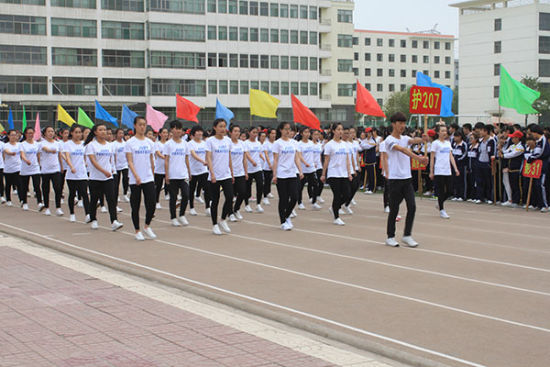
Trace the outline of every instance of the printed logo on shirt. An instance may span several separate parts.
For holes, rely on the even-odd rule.
[[[187,152],[185,148],[177,148],[177,149],[171,152],[170,155],[173,156],[185,156]]]
[[[96,156],[110,156],[112,154],[110,150],[106,149],[104,149],[95,153]]]
[[[139,148],[134,151],[134,154],[139,154],[148,155],[152,154],[152,152],[149,146],[146,145],[138,147]]]

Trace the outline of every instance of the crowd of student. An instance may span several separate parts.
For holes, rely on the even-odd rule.
[[[204,202],[206,214],[211,216],[214,234],[231,233],[229,223],[244,219],[240,211],[264,213],[263,205],[270,205],[272,182],[276,185],[278,196],[278,211],[281,229],[287,231],[293,228],[292,218],[297,215],[295,208],[306,209],[304,187],[313,210],[321,210],[323,187],[328,183],[334,195],[330,209],[335,225],[345,225],[340,215],[353,214],[354,196],[360,187],[368,195],[384,187],[383,204],[388,215],[388,239],[393,239],[400,201],[406,199],[408,208],[404,241],[411,246],[418,245],[410,236],[414,216],[414,190],[437,196],[439,213],[442,218],[449,218],[443,206],[447,199],[492,203],[495,198],[504,205],[516,207],[525,203],[526,185],[520,173],[524,161],[543,160],[543,176],[533,184],[532,206],[548,212],[548,165],[550,150],[542,127],[532,124],[524,130],[517,126],[494,126],[477,123],[476,127],[438,124],[434,130],[405,130],[403,114],[395,114],[389,128],[357,130],[338,123],[323,131],[303,127],[298,130],[292,124],[283,122],[275,129],[252,127],[245,129],[233,124],[228,128],[224,119],[216,119],[207,133],[198,125],[186,131],[178,120],[154,134],[143,117],[136,117],[133,130],[111,129],[99,122],[91,129],[75,125],[57,132],[51,127],[44,128],[40,141],[34,141],[35,131],[29,127],[22,134],[15,130],[8,131],[6,142],[0,142],[0,202],[13,207],[12,195],[16,192],[23,210],[28,210],[29,185],[31,180],[38,210],[50,216],[49,197],[53,186],[56,215],[63,216],[64,184],[69,188],[67,201],[71,221],[76,222],[75,207],[82,207],[92,229],[98,229],[97,208],[109,213],[112,229],[117,230],[124,225],[118,221],[119,201],[129,202],[136,239],[157,238],[150,225],[160,204],[162,190],[169,202],[171,224],[176,227],[190,224],[185,215],[189,205],[189,215],[196,216],[195,201]],[[427,166],[425,171],[411,171],[411,158]],[[143,198],[146,222],[141,230],[139,214]],[[225,199],[219,216],[218,209],[222,191]],[[422,186],[418,187],[418,173],[423,175]],[[393,132],[398,121],[400,131]]]

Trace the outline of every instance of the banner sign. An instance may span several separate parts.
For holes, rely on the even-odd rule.
[[[410,91],[409,111],[413,114],[422,114],[439,115],[441,108],[441,97],[442,93],[440,88],[413,86]]]
[[[527,163],[526,159],[524,162],[522,174],[524,177],[538,179],[541,177],[543,164],[542,160],[535,160],[535,161],[531,163]]]

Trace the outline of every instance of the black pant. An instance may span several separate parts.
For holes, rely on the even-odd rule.
[[[459,198],[466,200],[467,175],[467,167],[463,164],[457,163],[457,168],[460,173],[460,176],[453,175],[453,193],[454,197]]]
[[[388,180],[385,179],[385,176],[383,179],[384,183],[383,190],[383,202],[384,208],[389,207],[389,189]],[[420,171],[415,171],[418,172]]]
[[[163,187],[163,183],[165,179],[165,174],[156,174],[155,172],[154,177],[155,193],[155,197],[156,203],[158,203],[160,198],[160,191],[161,193]],[[166,195],[168,191],[166,185],[165,188],[165,193]]]
[[[486,200],[493,200],[492,189],[493,191],[493,180],[491,172],[491,168],[489,164],[478,165],[474,171],[476,188],[476,199],[483,201]]]
[[[12,187],[16,187],[18,196],[20,203],[24,203],[22,196],[21,182],[19,174],[19,172],[13,172],[11,173],[4,173],[4,175],[6,183],[6,189],[5,191],[6,199],[9,203],[11,200],[11,193]],[[25,196],[26,198],[26,194],[25,192]]]
[[[434,178],[435,183],[438,189],[438,196],[437,194],[438,199],[439,209],[442,210],[444,209],[444,202],[451,196],[452,190],[452,175],[435,175]]]
[[[367,163],[365,167],[366,174],[367,180],[367,184],[365,188],[368,191],[372,191],[373,193],[376,189],[376,163]]]
[[[341,207],[348,199],[350,195],[350,191],[351,187],[350,182],[348,178],[336,177],[332,177],[327,180],[333,193],[333,197],[332,206],[333,214],[335,219],[339,218],[339,211]]]
[[[104,181],[96,180],[89,180],[90,197],[90,201],[89,212],[91,221],[97,220],[97,205],[100,198],[104,195],[107,202],[110,218],[111,223],[117,220],[116,203],[116,199],[114,189],[114,181],[111,177],[110,179]]]
[[[179,217],[184,216],[187,206],[189,199],[189,186],[186,179],[170,179],[169,182],[170,198],[169,203],[171,219],[176,219],[176,204],[178,195],[181,191],[181,198]]]
[[[306,173],[304,174],[304,178],[300,180],[299,192],[298,201],[299,204],[302,204],[302,193],[306,182],[307,180],[308,187],[308,191],[309,195],[312,199],[312,204],[315,204],[317,200],[316,191],[315,189],[317,185],[317,181],[316,177],[315,172],[311,172],[313,173]]]
[[[282,224],[289,218],[295,206],[298,199],[298,191],[299,183],[297,177],[292,177],[290,178],[277,178],[277,188],[279,199],[278,209],[281,223]]]
[[[514,204],[519,204],[520,202],[521,195],[520,182],[520,171],[509,171],[509,180],[512,192],[512,197],[511,199]]]
[[[232,211],[233,199],[233,191],[232,178],[214,182],[208,181],[208,190],[211,196],[211,217],[213,225],[217,224],[218,205],[220,200],[220,188],[222,188],[224,193],[225,200],[222,211],[221,219],[224,220],[230,215]]]
[[[4,178],[3,169],[0,169],[0,197],[3,197],[4,195]]]
[[[239,211],[243,201],[244,201],[247,194],[247,183],[245,177],[246,176],[238,176],[240,177],[235,177],[233,187],[233,192],[236,197],[235,204],[234,202],[232,213]]]
[[[30,175],[20,176],[21,182],[22,195],[23,203],[27,203],[27,194],[29,190],[29,182],[31,178],[36,199],[38,204],[42,203],[42,193],[40,187],[40,174]]]
[[[252,192],[252,180],[254,180],[256,184],[256,201],[258,205],[261,204],[262,195],[263,189],[263,175],[262,171],[256,171],[258,172],[248,174],[247,187],[247,191],[245,199],[245,202],[248,206],[248,200],[250,199]]]
[[[115,194],[118,199],[119,194],[120,184],[122,178],[123,191],[123,195],[127,195],[129,184],[128,169],[121,169],[123,170],[118,170],[114,178],[115,178]]]
[[[346,200],[345,205],[349,206],[355,195],[360,186],[360,177],[359,172],[355,172],[355,174],[351,182],[348,180],[350,188],[349,196]]]
[[[90,214],[90,205],[87,191],[88,185],[88,180],[66,180],[69,190],[68,203],[70,214],[74,214],[75,200],[76,194],[83,202],[85,214]]]
[[[156,203],[155,198],[156,193],[155,190],[155,182],[147,182],[140,185],[130,185],[131,192],[130,197],[131,214],[132,218],[132,222],[136,231],[140,229],[139,218],[139,214],[141,202],[141,194],[143,193],[144,200],[146,212],[145,223],[148,227],[149,226],[154,216]]]
[[[61,208],[62,180],[62,176],[60,172],[54,172],[56,173],[44,174],[41,175],[42,183],[41,182],[42,190],[42,194],[44,201],[44,207],[49,209],[50,182],[51,182],[54,190],[55,198],[55,202],[56,208]]]
[[[200,193],[200,188],[202,187],[204,191],[204,196],[205,206],[207,209],[210,208],[210,204],[211,198],[210,193],[206,185],[208,176],[208,172],[203,174],[194,176],[191,177],[190,184],[189,205],[192,210],[194,208],[195,190]]]
[[[324,184],[321,180],[322,173],[322,169],[318,169],[316,172],[317,184],[316,189],[317,189],[316,193],[316,197],[319,198],[321,195],[324,188]]]
[[[400,203],[405,199],[407,207],[407,213],[405,225],[404,236],[410,236],[411,234],[416,210],[415,197],[411,179],[391,179],[386,182],[388,186],[390,212],[387,221],[387,235],[389,239],[395,237],[395,222],[399,209]]]
[[[273,172],[269,170],[264,170],[263,173],[263,196],[266,197],[271,193],[271,187],[273,175]]]

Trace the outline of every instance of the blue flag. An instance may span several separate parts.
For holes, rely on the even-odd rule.
[[[449,117],[454,116],[452,109],[453,93],[452,89],[443,85],[432,82],[429,76],[425,75],[421,72],[417,72],[416,77],[417,79],[416,84],[419,86],[439,88],[442,92],[442,101],[441,105],[440,116],[445,117]]]
[[[218,119],[220,118],[225,120],[228,126],[230,124],[230,120],[234,118],[234,114],[231,110],[226,107],[217,99],[216,106],[216,113],[215,118]]]
[[[10,106],[9,111],[8,121],[9,129],[11,130],[15,129],[14,124],[13,116],[12,111]]]
[[[137,115],[138,117],[138,114],[129,109],[127,105],[123,104],[122,109],[121,123],[131,129],[134,129],[134,120]]]
[[[95,118],[101,120],[108,122],[118,127],[118,123],[116,118],[111,115],[101,106],[97,100],[95,100]]]

